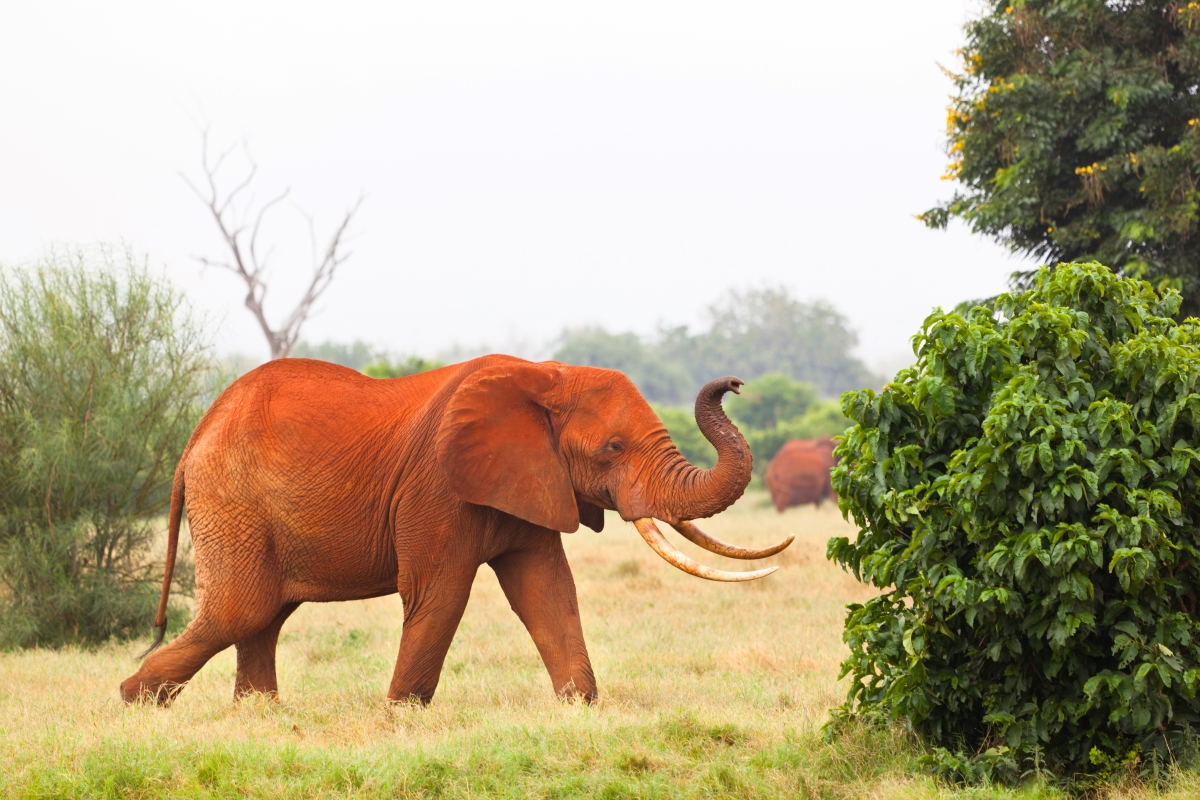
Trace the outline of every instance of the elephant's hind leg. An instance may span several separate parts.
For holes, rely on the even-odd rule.
[[[558,532],[537,531],[524,549],[511,551],[489,561],[511,606],[528,630],[544,662],[556,692],[563,697],[581,697],[589,703],[597,698],[597,688],[583,636],[575,585]]]
[[[121,693],[127,703],[148,697],[162,704],[169,702],[208,660],[226,648],[254,636],[272,626],[276,620],[282,625],[278,585],[273,581],[255,577],[255,571],[247,570],[214,582],[201,596],[196,616],[178,638],[148,655],[138,671],[121,685]],[[252,659],[252,663],[261,663],[261,659]]]
[[[257,691],[276,698],[278,694],[276,667],[276,652],[279,634],[284,622],[298,607],[300,603],[291,603],[284,606],[273,620],[262,630],[236,643],[237,661],[237,669],[234,693],[235,700]]]
[[[202,614],[193,620],[179,637],[147,656],[139,670],[121,684],[121,694],[126,703],[131,703],[145,699],[154,701],[161,705],[166,705],[181,691],[183,687],[207,661],[234,642],[221,635],[219,628],[208,623]]]

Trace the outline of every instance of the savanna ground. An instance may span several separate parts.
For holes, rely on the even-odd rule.
[[[602,698],[593,708],[556,701],[535,648],[506,602],[490,569],[482,567],[431,707],[390,706],[384,701],[401,629],[401,606],[396,596],[354,603],[303,606],[285,626],[278,653],[281,701],[231,701],[235,662],[232,648],[210,661],[169,709],[123,706],[117,684],[135,669],[140,642],[92,651],[40,651],[0,654],[0,791],[3,797],[675,797],[992,798],[1058,796],[1036,784],[1017,791],[944,787],[920,771],[920,743],[898,730],[858,727],[827,743],[819,729],[845,690],[835,679],[844,649],[840,636],[844,604],[870,593],[823,558],[827,539],[848,529],[834,507],[794,509],[777,516],[761,493],[753,493],[704,527],[731,542],[761,546],[795,532],[793,547],[769,561],[784,568],[761,582],[731,585],[710,583],[680,573],[654,555],[631,527],[610,514],[604,533],[582,530],[564,538],[578,587],[585,631]],[[1200,797],[1200,778],[1184,774],[1163,794],[1132,785],[1105,793],[1113,797]],[[750,568],[704,553],[673,537],[684,551],[716,567]]]

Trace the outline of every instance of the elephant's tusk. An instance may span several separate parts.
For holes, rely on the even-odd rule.
[[[733,572],[720,570],[702,565],[680,552],[668,542],[650,518],[641,518],[634,521],[635,526],[642,537],[652,549],[666,561],[682,571],[695,576],[715,581],[728,582],[737,582],[754,580],[770,574],[777,570],[777,566],[746,572]]]
[[[759,549],[746,548],[730,544],[720,540],[706,533],[691,521],[686,520],[671,525],[676,531],[695,544],[713,553],[731,558],[750,560],[765,558],[776,554],[788,547],[795,539],[795,535],[790,535],[782,542],[770,547]]]

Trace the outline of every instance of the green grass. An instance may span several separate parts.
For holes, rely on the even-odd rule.
[[[431,707],[390,706],[384,699],[399,638],[402,612],[397,598],[302,607],[285,627],[279,650],[281,701],[232,701],[234,653],[223,652],[200,672],[171,709],[123,706],[116,687],[133,669],[142,642],[90,651],[30,651],[0,655],[0,797],[548,797],[627,797],[1030,798],[1059,796],[1034,784],[1021,790],[958,789],[940,785],[919,769],[920,743],[898,729],[852,728],[828,744],[819,729],[844,692],[836,680],[844,602],[869,596],[867,590],[824,561],[825,540],[847,527],[832,507],[773,513],[755,493],[705,527],[738,544],[763,545],[794,531],[797,543],[771,561],[785,567],[761,582],[722,586],[683,575],[657,558],[630,527],[611,517],[602,535],[584,530],[566,538],[602,700],[592,708],[557,701],[530,638],[510,611],[489,568],[483,567]],[[1133,784],[1107,792],[1110,797],[1192,798],[1200,795],[1200,780],[1188,774],[1160,793]],[[679,547],[714,566],[749,568],[699,551],[682,541]]]

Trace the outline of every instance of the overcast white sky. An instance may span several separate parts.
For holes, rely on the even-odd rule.
[[[128,242],[166,272],[212,320],[222,351],[268,352],[235,277],[196,265],[193,255],[223,255],[213,223],[178,173],[199,177],[199,124],[208,125],[217,144],[246,140],[260,167],[258,198],[291,186],[293,199],[327,232],[362,191],[368,196],[354,226],[353,253],[304,332],[307,339],[364,340],[399,351],[430,354],[456,344],[527,351],[569,326],[591,323],[647,334],[660,323],[699,324],[703,309],[728,288],[784,283],[801,299],[828,299],[852,320],[868,363],[895,359],[930,308],[1002,291],[1006,275],[1024,264],[962,228],[932,233],[912,218],[953,191],[942,175],[945,106],[952,87],[936,63],[952,64],[974,1],[829,3],[455,3],[11,3],[0,1],[0,264],[28,262],[54,243]],[[311,269],[302,217],[286,206],[265,236],[278,242],[268,313],[283,317]]]

